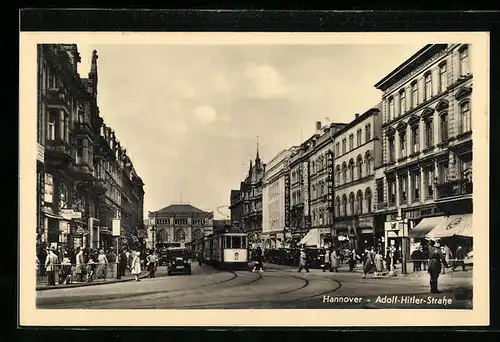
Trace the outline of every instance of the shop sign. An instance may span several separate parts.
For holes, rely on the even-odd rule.
[[[37,161],[44,163],[44,154],[45,150],[44,146],[41,145],[37,143]]]
[[[81,219],[82,217],[82,212],[73,210],[74,209],[60,209],[60,214],[64,219],[68,220],[77,219]]]
[[[334,175],[334,163],[333,152],[329,151],[325,154],[327,154],[327,169],[328,173],[327,180],[327,187],[328,191],[327,196],[327,205],[329,209],[333,209],[334,205],[334,199],[333,201],[334,193],[334,183],[333,179]]]
[[[109,233],[109,231],[108,227],[104,227],[102,226],[99,228],[100,232],[105,234]]]
[[[121,234],[121,220],[119,219],[113,219],[112,222],[112,235],[115,236],[120,236]]]
[[[421,211],[419,210],[411,210],[413,211],[408,211],[404,212],[405,218],[410,220],[419,219],[421,216]]]
[[[372,228],[373,226],[373,217],[360,217],[359,220],[359,224],[357,224],[361,227],[368,227]]]
[[[290,227],[290,176],[286,174],[285,179],[285,187],[284,196],[285,196],[284,201],[285,209],[284,207],[285,213],[285,227]]]

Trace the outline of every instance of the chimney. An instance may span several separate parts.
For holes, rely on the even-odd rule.
[[[319,131],[317,132],[321,131],[321,128],[322,126],[320,121],[317,121],[316,124],[316,131]]]
[[[358,119],[359,115],[359,113],[356,113],[355,115],[355,119]]]

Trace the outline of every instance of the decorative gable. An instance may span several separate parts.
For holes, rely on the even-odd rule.
[[[400,121],[396,128],[398,131],[402,131],[406,129],[407,125],[405,122],[401,121],[401,123]]]
[[[424,109],[421,115],[422,118],[424,119],[428,118],[433,115],[434,111],[435,110],[429,107],[428,107]]]
[[[412,126],[418,124],[419,120],[420,122],[420,117],[419,117],[416,115],[412,115],[409,120],[408,123]]]
[[[456,92],[455,97],[458,101],[459,100],[465,97],[470,95],[472,91],[472,88],[470,87],[460,87],[458,91]]]
[[[436,106],[436,110],[439,111],[441,111],[447,109],[449,106],[449,102],[447,100],[443,99],[441,100],[440,100]]]
[[[394,135],[395,133],[395,129],[391,127],[388,127],[386,130],[386,135]]]

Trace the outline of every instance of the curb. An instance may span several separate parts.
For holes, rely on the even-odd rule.
[[[119,283],[124,282],[132,281],[136,280],[133,278],[129,278],[131,279],[115,279],[111,281],[98,282],[75,284],[76,283],[71,284],[61,285],[52,286],[36,287],[36,291],[43,291],[60,289],[75,288],[93,286],[97,286],[102,285]],[[147,277],[149,273],[144,273],[139,276],[139,280]]]

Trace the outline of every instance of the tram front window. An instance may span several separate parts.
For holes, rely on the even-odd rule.
[[[246,235],[245,237],[244,235],[242,238],[243,243],[242,244],[242,248],[244,249],[248,248],[247,239]]]
[[[230,249],[232,248],[231,245],[231,237],[229,236],[225,236],[224,238],[225,244],[224,248],[226,249]]]
[[[235,249],[241,249],[242,247],[242,237],[238,236],[233,236],[232,239],[232,248]]]

